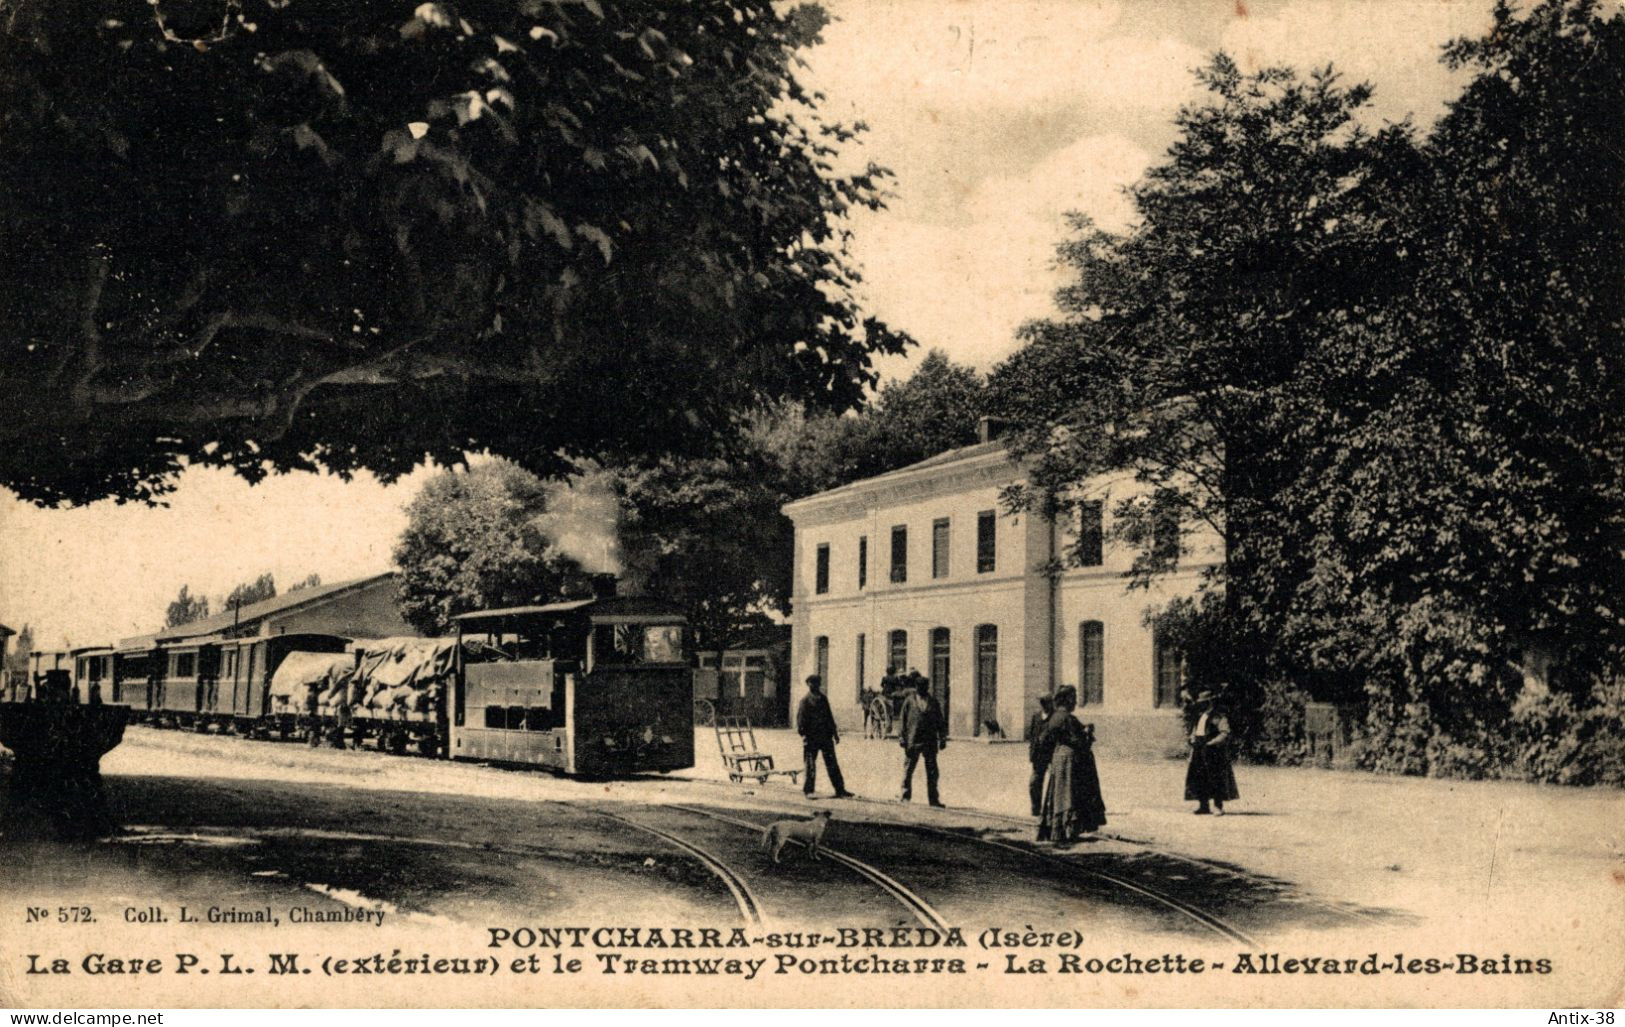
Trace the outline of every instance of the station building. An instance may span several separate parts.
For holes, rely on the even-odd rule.
[[[1067,684],[1079,688],[1079,718],[1096,726],[1097,747],[1108,752],[1162,753],[1182,748],[1177,696],[1183,679],[1183,657],[1159,641],[1145,617],[1175,596],[1192,594],[1218,554],[1215,539],[1185,538],[1179,570],[1149,588],[1130,589],[1126,575],[1135,554],[1109,541],[1112,502],[1139,487],[1129,478],[1092,482],[1088,495],[1099,498],[1072,524],[1059,524],[1038,514],[1007,514],[999,503],[1002,489],[1026,480],[1026,473],[984,419],[980,441],[891,472],[793,501],[782,508],[795,525],[791,664],[797,695],[807,674],[820,674],[841,728],[852,734],[863,725],[862,691],[877,688],[889,665],[927,675],[956,738],[1021,740],[1039,697]],[[1074,566],[1061,558],[1082,531],[1096,543],[1092,565]]]

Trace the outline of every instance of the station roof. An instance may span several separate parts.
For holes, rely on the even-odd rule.
[[[380,574],[294,590],[234,610],[228,609],[193,622],[160,631],[155,637],[166,641],[220,635],[268,617],[319,604],[360,588],[391,579],[395,572],[385,572]]]

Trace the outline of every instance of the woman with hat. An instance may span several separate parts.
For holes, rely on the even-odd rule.
[[[1203,689],[1197,695],[1195,707],[1197,717],[1189,739],[1192,748],[1185,784],[1185,800],[1198,802],[1197,815],[1204,815],[1214,812],[1223,816],[1225,802],[1240,798],[1229,756],[1231,732],[1227,712],[1211,689]]]
[[[1069,843],[1084,833],[1095,831],[1107,822],[1089,731],[1072,715],[1077,703],[1077,690],[1070,685],[1056,690],[1053,711],[1045,725],[1034,753],[1034,766],[1048,768],[1036,838],[1062,844]]]

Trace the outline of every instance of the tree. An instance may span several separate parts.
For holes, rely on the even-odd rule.
[[[1130,471],[1136,488],[1113,493],[1113,533],[1137,552],[1132,578],[1137,585],[1175,569],[1186,552],[1180,537],[1202,528],[1223,539],[1222,604],[1200,607],[1223,617],[1229,660],[1207,663],[1243,708],[1256,700],[1269,653],[1269,626],[1262,610],[1264,583],[1273,576],[1301,577],[1275,512],[1277,493],[1298,471],[1293,427],[1328,327],[1402,289],[1412,259],[1390,240],[1393,197],[1416,158],[1406,125],[1370,134],[1359,123],[1371,91],[1366,85],[1344,86],[1330,67],[1305,78],[1283,67],[1245,75],[1222,53],[1198,74],[1210,95],[1178,113],[1178,140],[1132,191],[1139,222],[1124,234],[1104,233],[1080,216],[1059,253],[1076,277],[1057,297],[1063,317],[1023,327],[1024,347],[993,374],[994,407],[1010,411],[1019,424],[1012,444],[1034,467],[1033,486],[1009,493],[1014,505],[1058,516],[1106,497],[1089,483],[1106,472]]]
[[[166,609],[164,628],[173,628],[200,620],[210,615],[210,604],[208,598],[202,595],[194,596],[190,594],[188,586],[182,585],[175,601],[171,602]]]
[[[904,467],[947,450],[976,442],[979,419],[991,409],[985,379],[971,367],[955,364],[944,352],[932,349],[908,378],[887,383],[870,404],[848,417],[781,406],[756,418],[747,429],[750,446],[763,448],[778,471],[782,488],[791,499]]]
[[[1353,124],[1366,90],[1338,88],[1329,71],[1304,82],[1280,69],[1243,79],[1222,57],[1204,74],[1215,100],[1181,113],[1182,140],[1134,192],[1143,222],[1120,238],[1087,229],[1064,249],[1080,278],[1062,297],[1067,319],[1028,328],[1029,345],[995,375],[995,389],[1022,412],[1021,446],[1039,466],[1038,490],[1017,501],[1063,508],[1095,472],[1128,466],[1147,491],[1121,508],[1124,538],[1142,547],[1138,579],[1168,570],[1147,529],[1160,501],[1212,526],[1226,541],[1222,606],[1207,597],[1168,612],[1188,638],[1224,638],[1233,660],[1202,653],[1202,673],[1247,681],[1288,719],[1305,696],[1367,703],[1366,762],[1382,769],[1477,776],[1508,773],[1561,781],[1625,780],[1620,658],[1625,652],[1625,313],[1618,275],[1625,258],[1625,157],[1608,135],[1625,98],[1625,17],[1585,0],[1546,0],[1522,15],[1501,4],[1489,35],[1452,43],[1445,59],[1477,74],[1421,146],[1402,125],[1368,137]]]
[[[757,453],[731,459],[679,460],[669,458],[651,466],[616,468],[615,487],[624,514],[618,527],[628,574],[651,592],[682,605],[695,633],[696,649],[727,649],[742,631],[771,622],[770,612],[787,612],[793,561],[793,527],[778,509],[788,498],[776,486],[775,469]]]
[[[316,587],[321,585],[321,579],[319,574],[315,573],[311,574],[290,586],[288,590],[290,593],[309,588]]]
[[[1361,670],[1374,704],[1372,760],[1392,769],[1479,774],[1511,768],[1565,780],[1606,779],[1608,760],[1624,779],[1625,743],[1618,728],[1618,678],[1625,638],[1625,307],[1618,271],[1625,259],[1625,155],[1609,140],[1617,111],[1625,104],[1625,18],[1584,0],[1550,0],[1521,15],[1499,4],[1491,33],[1451,44],[1446,60],[1477,73],[1426,142],[1423,186],[1401,220],[1406,247],[1423,258],[1402,301],[1348,325],[1330,340],[1346,358],[1322,383],[1331,401],[1305,418],[1305,470],[1283,505],[1315,522],[1306,551],[1314,572],[1281,600],[1285,635],[1320,664]],[[1575,743],[1554,753],[1553,737]]]
[[[17,635],[10,652],[6,656],[5,670],[15,674],[26,674],[29,669],[30,658],[33,650],[33,633],[30,625],[25,624]]]
[[[447,470],[428,480],[407,507],[408,525],[393,554],[400,571],[397,600],[402,617],[424,634],[437,635],[450,631],[454,615],[472,610],[531,604],[558,596],[565,574],[576,566],[557,552],[542,523],[548,503],[548,487],[540,478],[510,462],[495,459],[464,470]]]
[[[252,481],[271,471],[322,466],[343,474],[365,467],[390,480],[429,456],[448,466],[470,451],[503,452],[543,475],[566,473],[582,453],[626,457],[704,450],[731,432],[737,413],[778,397],[838,411],[860,402],[874,353],[899,352],[903,342],[858,309],[843,214],[882,203],[883,170],[837,175],[831,159],[863,127],[826,122],[795,77],[796,51],[817,41],[827,18],[818,8],[744,0],[695,4],[442,0],[404,9],[382,0],[107,0],[93,5],[14,0],[0,29],[0,247],[12,257],[0,264],[0,483],[37,503],[156,498],[184,463],[228,467]]]
[[[254,581],[238,584],[221,603],[222,610],[236,610],[246,606],[272,598],[278,594],[273,575],[269,572],[259,575]]]

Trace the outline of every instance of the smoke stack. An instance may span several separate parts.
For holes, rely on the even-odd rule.
[[[978,422],[978,442],[985,443],[995,440],[1003,434],[1008,422],[1004,419],[988,416],[982,416]]]

